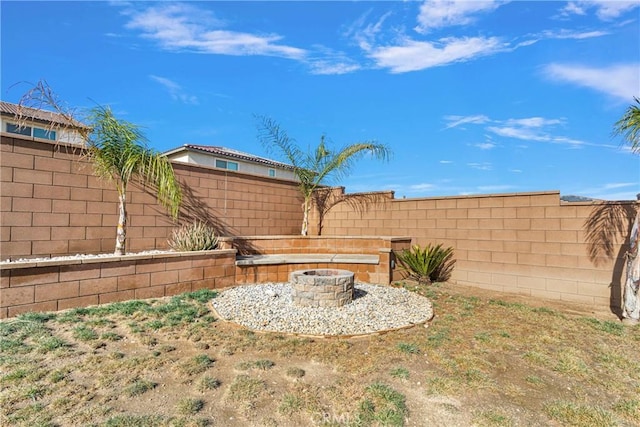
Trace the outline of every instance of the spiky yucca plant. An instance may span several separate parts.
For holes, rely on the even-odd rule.
[[[217,248],[218,244],[218,240],[215,229],[212,226],[201,221],[197,221],[182,226],[174,230],[168,241],[169,246],[176,251],[189,251],[212,250]]]
[[[453,257],[453,247],[444,248],[442,244],[433,245],[427,244],[423,249],[418,245],[414,245],[409,249],[404,249],[399,252],[395,252],[396,258],[400,264],[402,270],[406,272],[408,278],[418,281],[421,284],[429,284],[433,282],[444,281],[449,279],[453,270],[456,261]]]

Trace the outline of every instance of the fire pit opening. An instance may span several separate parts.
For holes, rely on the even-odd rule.
[[[340,307],[352,302],[354,291],[354,273],[346,270],[322,269],[312,269],[295,271],[290,274],[290,282],[292,286],[292,297],[293,303],[300,306],[321,307]]]

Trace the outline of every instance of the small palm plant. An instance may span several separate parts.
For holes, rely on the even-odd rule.
[[[442,244],[433,245],[427,244],[423,249],[418,245],[414,245],[409,249],[404,249],[399,252],[395,252],[396,258],[400,264],[402,270],[406,273],[407,277],[421,284],[429,284],[433,282],[439,282],[448,280],[452,273],[456,261],[453,257],[453,247],[444,248]]]

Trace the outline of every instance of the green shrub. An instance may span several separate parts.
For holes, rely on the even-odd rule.
[[[196,221],[182,226],[174,230],[168,241],[169,246],[176,251],[191,251],[212,250],[217,248],[218,244],[218,239],[214,228],[210,225],[200,221]]]
[[[404,249],[399,252],[395,252],[396,259],[398,260],[401,269],[406,273],[408,278],[415,280],[422,284],[429,284],[433,282],[441,282],[449,279],[453,270],[456,261],[453,257],[453,247],[444,248],[442,244],[433,245],[427,244],[423,249],[418,245],[414,245],[409,249]]]

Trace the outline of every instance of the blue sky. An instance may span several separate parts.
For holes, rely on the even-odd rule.
[[[150,146],[163,152],[187,143],[224,146],[260,155],[268,153],[258,141],[255,114],[274,118],[303,149],[315,146],[324,133],[335,149],[356,141],[374,140],[388,145],[395,153],[388,163],[365,159],[341,183],[348,192],[394,190],[397,198],[558,190],[564,195],[577,195],[608,199],[633,199],[640,190],[640,158],[611,136],[613,125],[640,94],[640,1],[624,2],[600,1],[552,1],[298,2],[34,2],[1,1],[1,96],[4,101],[17,102],[29,86],[43,78],[69,106],[82,108],[108,104],[118,117],[142,126]]]

